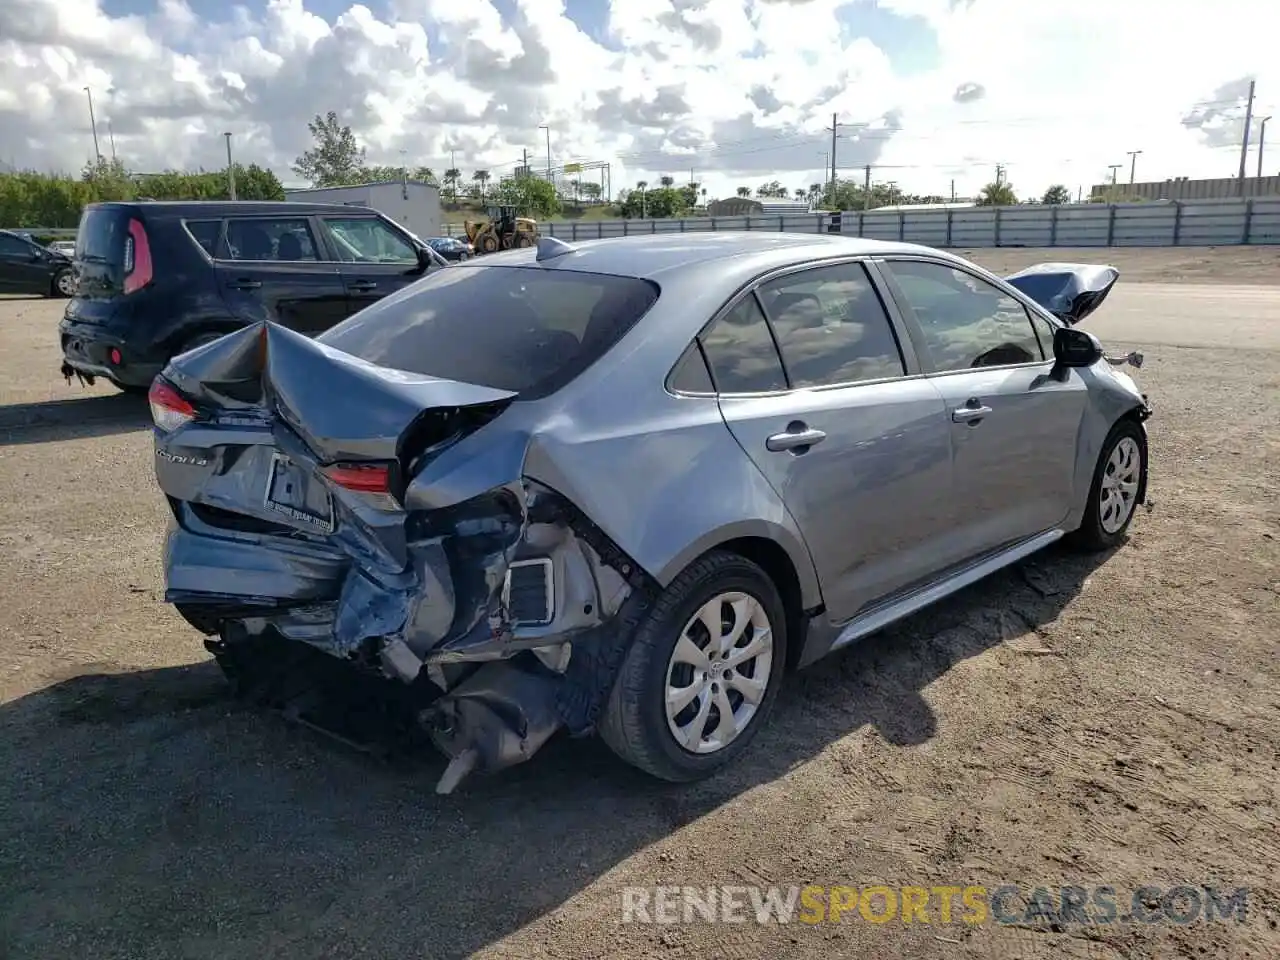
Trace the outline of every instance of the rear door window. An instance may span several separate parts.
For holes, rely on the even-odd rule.
[[[309,221],[302,217],[271,217],[267,218],[234,218],[227,221],[226,237],[228,259],[240,261],[263,261],[302,262],[319,260]]]
[[[400,233],[381,220],[371,217],[353,218],[325,217],[324,222],[330,233],[339,260],[345,262],[403,264],[417,265],[418,260],[417,249]]]
[[[749,294],[718,320],[700,339],[719,394],[772,392],[787,389],[786,375],[768,324],[755,296]]]
[[[439,270],[362,310],[317,338],[330,346],[381,366],[512,391],[530,397],[545,395],[565,385],[611,348],[655,303],[660,292],[653,283],[636,278],[529,267],[480,267]]]
[[[861,263],[842,263],[789,274],[761,285],[760,291],[793,387],[815,387],[845,384],[902,376],[906,370],[888,315]]]
[[[16,236],[0,234],[0,254],[16,259],[29,257],[31,252],[31,246]]]

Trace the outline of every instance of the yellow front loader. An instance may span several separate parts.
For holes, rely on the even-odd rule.
[[[464,221],[464,229],[468,240],[477,254],[490,253],[515,247],[526,247],[536,245],[539,237],[537,220],[516,216],[514,206],[490,207],[487,221]]]

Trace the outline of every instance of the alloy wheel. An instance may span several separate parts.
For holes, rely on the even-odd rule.
[[[666,673],[665,703],[668,728],[678,744],[692,753],[707,754],[721,750],[746,730],[764,699],[773,666],[773,629],[764,607],[754,596],[737,591],[721,593],[701,605],[685,626],[669,660]]]
[[[1140,480],[1142,455],[1138,443],[1132,437],[1124,436],[1113,448],[1104,471],[1099,491],[1099,522],[1103,530],[1110,535],[1123,528],[1134,508]]]
[[[69,297],[73,295],[75,291],[75,287],[74,278],[68,270],[57,277],[57,287],[60,293]]]

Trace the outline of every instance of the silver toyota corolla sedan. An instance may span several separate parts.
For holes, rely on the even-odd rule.
[[[168,600],[196,627],[240,693],[361,744],[393,734],[435,744],[451,759],[437,788],[447,793],[471,770],[495,770],[529,758],[555,732],[598,733],[621,758],[662,779],[695,780],[738,758],[764,723],[786,673],[844,646],[1066,536],[1094,551],[1119,544],[1146,489],[1148,402],[1115,358],[1075,324],[1098,307],[1118,278],[1112,267],[1047,263],[1002,280],[963,259],[926,247],[829,236],[711,232],[567,243],[554,239],[431,274],[313,339],[269,322],[249,327],[175,358],[151,389],[157,477],[173,511],[164,553]]]

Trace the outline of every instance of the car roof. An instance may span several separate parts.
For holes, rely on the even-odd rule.
[[[93,204],[94,208],[117,208],[139,213],[145,218],[205,217],[248,216],[288,213],[298,216],[316,214],[377,215],[376,211],[369,207],[352,205],[295,201],[222,201],[112,201]]]
[[[538,262],[534,247],[499,252],[471,261],[463,268],[478,268],[486,266],[528,266],[653,279],[687,271],[704,270],[715,263],[749,258],[754,269],[766,270],[805,261],[844,256],[884,256],[894,254],[940,254],[936,250],[916,244],[833,235],[774,232],[710,232],[664,233],[565,242],[571,250]]]

